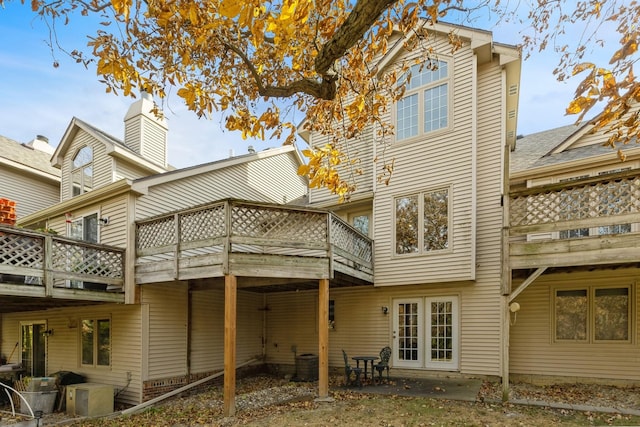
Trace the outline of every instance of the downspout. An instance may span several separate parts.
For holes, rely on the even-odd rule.
[[[263,302],[262,306],[263,308],[262,313],[263,311],[262,327],[263,331],[262,332],[262,349],[261,353],[263,362],[266,362],[266,353],[267,331],[267,296],[265,292],[263,295]]]
[[[477,156],[478,144],[477,140],[478,104],[478,58],[475,52],[472,58],[473,62],[472,67],[472,78],[474,83],[472,86],[472,110],[471,114],[472,118],[471,153],[471,207],[472,217],[470,223],[471,246],[470,261],[470,280],[476,280],[476,257],[477,209]]]

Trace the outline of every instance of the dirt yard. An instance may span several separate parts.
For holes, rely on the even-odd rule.
[[[271,377],[257,377],[239,380],[236,401],[237,413],[235,417],[226,418],[222,416],[222,386],[212,386],[207,391],[171,399],[134,415],[91,420],[83,419],[70,420],[60,413],[47,415],[41,421],[41,426],[64,425],[89,427],[136,426],[219,426],[224,427],[247,426],[309,426],[313,427],[330,426],[534,426],[640,425],[640,417],[611,413],[589,412],[499,403],[494,399],[499,392],[497,384],[484,384],[476,402],[465,402],[419,396],[405,396],[361,393],[357,390],[348,390],[341,386],[342,377],[331,378],[330,392],[333,402],[323,403],[314,401],[317,383],[297,383]],[[540,400],[578,404],[597,402],[609,407],[613,402],[619,407],[636,409],[640,394],[639,390],[581,386],[555,387],[549,388],[519,388],[519,398],[535,397]],[[1,418],[0,425],[8,425],[6,416]]]

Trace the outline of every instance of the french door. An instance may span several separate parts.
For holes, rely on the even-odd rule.
[[[458,297],[454,296],[430,297],[411,298],[394,300],[393,340],[394,346],[394,366],[400,367],[451,370],[457,370],[459,366],[459,318]]]
[[[45,336],[46,322],[21,322],[21,360],[22,366],[25,371],[27,376],[37,377],[41,377],[45,376],[46,370],[46,340]]]

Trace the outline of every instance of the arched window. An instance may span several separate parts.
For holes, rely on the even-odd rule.
[[[91,147],[85,146],[79,150],[73,159],[72,180],[72,196],[83,194],[92,189],[93,175],[93,153]]]

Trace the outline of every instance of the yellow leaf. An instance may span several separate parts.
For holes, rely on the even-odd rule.
[[[239,15],[242,9],[242,3],[237,0],[223,0],[220,5],[219,12],[222,16],[225,16],[229,18],[234,18]]]

